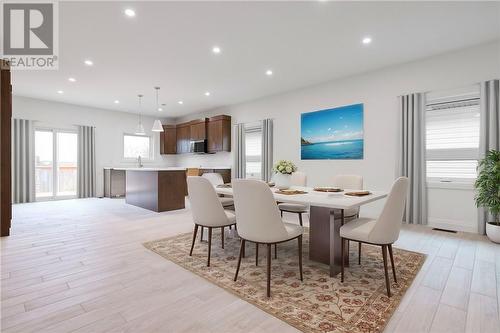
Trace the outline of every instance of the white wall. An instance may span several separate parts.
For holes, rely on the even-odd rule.
[[[135,163],[123,159],[123,133],[134,133],[138,120],[138,116],[126,113],[48,101],[17,96],[13,96],[13,117],[18,118],[35,120],[35,126],[50,127],[62,129],[76,129],[75,125],[95,126],[96,130],[96,156],[97,178],[97,195],[101,196],[103,192],[103,167],[108,166],[116,167],[121,166],[134,166]],[[153,135],[154,141],[154,160],[142,163],[146,166],[173,166],[176,162],[176,156],[159,155],[159,134],[150,132],[154,119],[150,117],[142,117],[144,127],[148,135]]]
[[[289,159],[295,162],[301,170],[307,173],[309,185],[327,185],[334,174],[347,173],[364,175],[366,188],[385,190],[389,188],[396,174],[398,143],[398,109],[397,96],[414,92],[424,92],[459,87],[486,80],[500,77],[500,41],[496,42],[482,45],[418,61],[341,79],[311,87],[242,104],[221,108],[179,119],[178,122],[196,118],[220,114],[231,114],[233,123],[248,122],[268,118],[274,118],[274,159]],[[340,160],[322,161],[300,160],[300,113],[330,108],[355,103],[364,103],[364,136],[365,148],[363,160]],[[453,201],[444,212],[441,205],[446,195],[440,190],[430,189],[429,198],[430,219],[453,220],[459,225],[472,228],[476,226],[476,218],[472,191],[468,190],[465,195],[451,196],[459,201]],[[230,154],[216,156],[204,156],[180,155],[177,159],[178,164],[183,166],[207,164],[216,159],[219,164],[232,165],[233,161]],[[363,209],[364,215],[376,215],[382,204],[377,203]]]

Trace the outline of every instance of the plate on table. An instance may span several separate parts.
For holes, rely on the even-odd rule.
[[[288,195],[305,194],[308,192],[300,190],[286,189],[288,190],[279,190],[274,193]]]
[[[369,195],[372,193],[368,191],[353,191],[351,192],[346,192],[345,195],[349,196],[360,197],[364,196]]]
[[[316,187],[312,190],[319,192],[326,192],[330,193],[341,192],[344,190],[339,188],[333,187]]]

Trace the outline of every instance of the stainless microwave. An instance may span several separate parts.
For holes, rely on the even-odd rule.
[[[207,140],[205,139],[206,140],[201,140],[191,141],[190,151],[193,153],[206,153],[208,152],[207,147]]]

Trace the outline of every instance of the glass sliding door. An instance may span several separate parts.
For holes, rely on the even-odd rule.
[[[57,186],[56,196],[60,197],[73,196],[77,196],[77,134],[69,132],[57,132]]]
[[[35,130],[35,166],[36,196],[37,200],[46,200],[76,197],[77,193],[77,133],[73,132],[51,129],[52,130],[40,129]]]

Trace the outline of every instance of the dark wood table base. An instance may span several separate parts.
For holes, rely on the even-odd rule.
[[[310,211],[309,256],[310,260],[326,264],[330,266],[330,276],[333,277],[341,272],[342,257],[341,256],[342,244],[340,234],[340,228],[343,224],[343,210],[339,219],[334,219],[333,209],[322,207],[311,206]],[[346,253],[346,263],[348,263],[348,253]]]

